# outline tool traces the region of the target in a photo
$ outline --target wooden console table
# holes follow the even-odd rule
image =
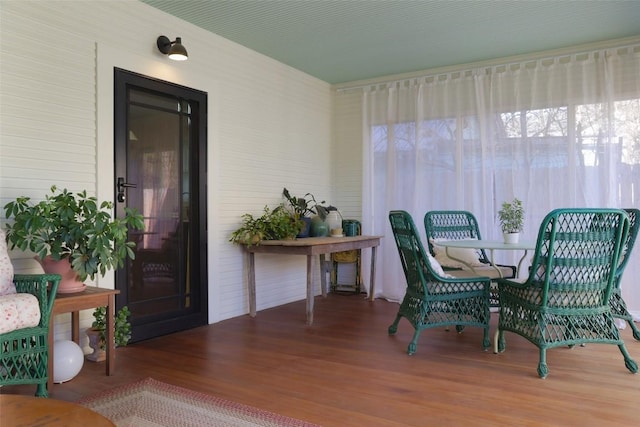
[[[326,297],[327,289],[326,277],[324,273],[325,255],[332,253],[367,248],[371,248],[371,269],[369,295],[370,300],[373,301],[374,297],[376,249],[382,236],[362,236],[339,237],[314,237],[289,240],[269,240],[261,241],[259,245],[249,246],[243,246],[248,255],[248,285],[250,312],[251,317],[256,317],[255,257],[255,253],[307,255],[307,278],[306,283],[307,287],[306,308],[307,324],[311,325],[313,321],[314,294],[313,289],[313,275],[315,260],[315,256],[319,255],[321,276],[321,290],[323,297]]]
[[[72,328],[72,340],[79,344],[80,333],[79,330],[79,311],[82,310],[105,306],[107,309],[107,325],[105,333],[105,338],[107,342],[106,349],[106,375],[110,376],[113,375],[115,367],[115,344],[113,334],[115,323],[115,295],[120,293],[120,290],[108,289],[88,286],[81,292],[65,294],[57,294],[52,309],[52,323],[54,315],[71,312]],[[49,328],[48,343],[49,347],[48,368],[48,388],[50,391],[53,383],[54,333],[53,325]]]

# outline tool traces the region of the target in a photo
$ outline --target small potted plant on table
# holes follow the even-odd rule
[[[99,362],[106,359],[106,355],[105,351],[106,345],[106,336],[107,318],[106,307],[98,307],[93,311],[94,320],[90,328],[86,330],[87,335],[89,339],[89,346],[93,349],[93,353],[86,355],[85,359],[95,362]],[[127,306],[123,306],[116,314],[114,321],[114,326],[113,337],[116,347],[126,346],[131,338],[131,325],[129,321],[130,312]]]
[[[518,243],[519,239],[519,235],[523,228],[524,222],[524,210],[520,199],[514,198],[512,202],[504,201],[498,213],[498,216],[503,234],[505,243],[510,244]]]

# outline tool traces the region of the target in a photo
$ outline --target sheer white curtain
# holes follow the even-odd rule
[[[401,300],[406,286],[387,217],[389,210],[402,209],[411,213],[424,238],[423,216],[428,210],[461,209],[472,211],[479,221],[483,238],[502,239],[496,213],[502,202],[516,197],[522,200],[526,211],[524,239],[535,240],[541,219],[552,209],[562,207],[640,207],[640,45],[460,71],[366,87],[363,91],[363,145],[364,151],[363,228],[384,236],[377,260],[376,296],[394,300]],[[640,274],[640,247],[636,247],[624,277],[623,294],[631,310],[640,313],[640,288],[634,279]],[[514,262],[521,254],[501,252],[497,261]]]

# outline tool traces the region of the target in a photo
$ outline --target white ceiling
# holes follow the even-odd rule
[[[150,5],[332,84],[350,82],[384,76],[542,51],[595,42],[636,36],[640,35],[640,0],[348,0],[140,0]],[[183,39],[184,46],[188,48],[188,40]]]

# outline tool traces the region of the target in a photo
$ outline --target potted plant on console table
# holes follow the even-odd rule
[[[82,291],[85,287],[84,282],[88,276],[93,280],[96,274],[104,275],[106,271],[122,267],[126,258],[135,259],[134,242],[128,241],[128,228],[144,230],[143,216],[126,207],[124,218],[112,218],[113,203],[105,201],[99,205],[96,197],[89,197],[85,191],[74,194],[65,189],[59,191],[56,186],[51,186],[51,192],[41,201],[35,204],[27,197],[20,197],[4,206],[6,218],[15,220],[7,225],[7,240],[12,250],[16,247],[24,251],[29,250],[36,254],[36,259],[42,266],[45,272],[61,274],[62,278],[58,289],[58,293],[70,293]]]
[[[312,193],[307,193],[302,197],[291,196],[287,188],[283,188],[283,195],[287,201],[291,210],[296,217],[304,221],[304,228],[296,237],[302,238],[309,237],[311,229],[312,219],[311,215],[318,215],[324,221],[327,214],[327,209],[321,204],[325,201],[318,203]]]
[[[248,213],[242,215],[242,225],[232,233],[229,241],[236,244],[257,245],[263,240],[277,240],[294,239],[300,232],[304,226],[302,220],[291,214],[283,204],[279,204],[276,208],[271,209],[267,206],[264,207],[262,215],[257,218]]]

